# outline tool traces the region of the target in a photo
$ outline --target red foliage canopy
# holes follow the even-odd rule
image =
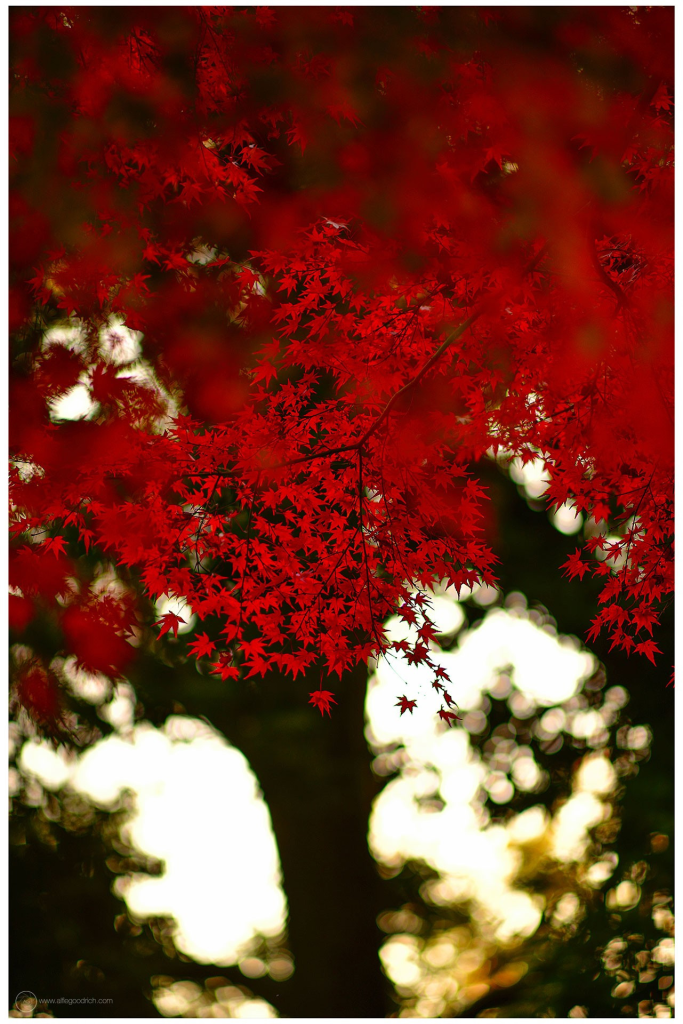
[[[652,629],[673,585],[672,542],[672,8],[84,8],[13,8],[11,15],[11,323],[16,347],[11,379],[12,623],[20,635],[43,606],[59,616],[64,654],[113,678],[123,673],[144,615],[127,580],[134,569],[151,598],[174,594],[206,625],[190,647],[224,679],[276,669],[297,675],[316,662],[329,674],[394,647],[411,661],[430,663],[429,588],[439,581],[456,588],[495,582],[495,559],[479,525],[486,496],[471,468],[488,454],[544,460],[550,504],[569,503],[607,527],[567,561],[567,574],[602,576],[601,610],[591,632],[608,630],[615,646],[653,656]],[[417,628],[417,642],[390,642],[381,625],[392,610]],[[59,411],[76,386],[89,404],[75,422]],[[100,576],[83,570],[81,554],[100,551]],[[310,701],[329,713],[330,692],[321,688]],[[166,613],[159,632],[178,631],[178,616]],[[28,662],[31,679],[47,677],[34,656]]]

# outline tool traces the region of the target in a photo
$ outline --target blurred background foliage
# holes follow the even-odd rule
[[[19,713],[10,727],[10,1001],[21,991],[73,999],[116,996],[111,1006],[35,1004],[30,997],[12,1005],[10,1016],[364,1017],[667,1017],[673,1014],[673,690],[665,685],[673,653],[673,621],[669,609],[660,641],[664,654],[658,666],[593,645],[597,669],[578,694],[550,709],[513,699],[512,681],[503,674],[492,691],[461,712],[471,748],[488,774],[476,797],[487,828],[506,827],[518,859],[510,884],[537,900],[540,922],[529,934],[500,938],[475,898],[450,898],[434,865],[415,859],[374,860],[368,846],[368,824],[374,803],[390,781],[413,770],[405,750],[369,747],[364,734],[365,672],[357,672],[335,687],[340,703],[323,722],[305,701],[318,679],[276,679],[224,685],[186,657],[186,639],[143,634],[128,674],[134,719],[161,727],[172,714],[201,717],[247,757],[267,803],[278,848],[288,909],[286,933],[257,939],[239,964],[218,967],[196,962],[176,948],[173,919],[139,919],[125,907],[121,878],[164,872],[164,865],[133,848],[124,831],[136,800],[129,791],[105,811],[68,786],[48,789],[20,763],[23,744],[41,734],[40,726]],[[550,632],[583,636],[595,611],[596,587],[561,579],[558,570],[577,540],[553,526],[532,482],[491,462],[478,468],[492,498],[488,537],[501,557],[500,584],[508,609]],[[581,772],[597,760],[611,766],[599,796],[605,809],[578,860],[559,861],[552,853],[552,835],[573,792],[581,792]],[[90,694],[62,685],[63,728],[51,743],[72,755],[116,729],[111,692]],[[47,612],[10,650],[16,660],[51,651],[54,627]],[[474,598],[464,603],[468,629],[486,614],[487,604]],[[435,814],[443,806],[437,786],[423,798]],[[94,575],[103,572],[96,555],[81,555]],[[524,811],[535,816],[533,828],[516,825]],[[140,590],[140,581],[128,575],[120,583]]]

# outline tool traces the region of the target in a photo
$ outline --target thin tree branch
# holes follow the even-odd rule
[[[401,397],[418,384],[452,344],[466,332],[502,292],[498,292],[486,297],[472,314],[452,331],[423,365],[416,375],[394,394],[363,434],[359,441],[332,449],[314,452],[268,467],[269,470],[275,470],[305,463],[332,455],[352,451],[360,451],[369,439],[379,428]],[[549,247],[545,244],[522,271],[522,278],[532,273],[547,253]],[[230,472],[226,470],[216,470],[212,472],[225,476]]]
[[[387,403],[382,411],[365,432],[356,446],[360,451],[368,440],[377,430],[389,414],[402,395],[417,385],[453,342],[459,338],[478,318],[484,311],[483,305],[450,334],[427,361],[413,379],[396,392]]]

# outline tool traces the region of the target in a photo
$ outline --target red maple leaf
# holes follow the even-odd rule
[[[186,620],[172,612],[168,612],[163,615],[157,624],[158,625],[162,625],[158,635],[160,637],[170,630],[174,631],[173,634],[177,639],[178,628],[180,624],[184,624]]]
[[[310,693],[309,703],[315,705],[320,711],[322,717],[326,711],[330,716],[330,704],[336,704],[333,693],[326,690],[320,689]]]
[[[64,553],[66,542],[64,536],[58,535],[52,538],[48,538],[44,541],[42,546],[45,551],[51,551],[57,557]]]
[[[224,681],[228,679],[235,679],[239,678],[239,668],[234,663],[232,653],[224,652],[220,654],[217,662],[211,663],[211,668],[212,674],[220,675],[221,679]]]
[[[211,655],[215,649],[215,644],[206,633],[196,634],[196,639],[188,643],[188,649],[197,658]]]
[[[582,559],[582,553],[580,548],[573,553],[561,567],[566,571],[563,573],[571,579],[577,576],[582,579],[585,574],[590,571],[591,565]]]
[[[403,695],[399,700],[395,706],[400,707],[402,715],[407,711],[413,712],[413,709],[417,706],[417,702],[414,700],[410,700]]]
[[[656,663],[654,654],[661,653],[659,648],[653,640],[649,639],[637,644],[636,644],[634,649],[636,653],[644,654],[654,665]]]
[[[459,716],[454,713],[441,707],[438,712],[438,716],[450,726],[453,720],[459,720]]]

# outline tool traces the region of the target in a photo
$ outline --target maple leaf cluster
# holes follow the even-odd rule
[[[496,562],[481,526],[486,499],[475,465],[490,455],[542,460],[549,476],[548,503],[581,511],[596,528],[564,566],[567,575],[602,579],[601,609],[589,635],[606,630],[615,646],[655,658],[653,630],[673,588],[671,8],[561,8],[534,28],[535,9],[505,8],[492,20],[473,8],[416,9],[250,8],[15,8],[12,9],[10,317],[16,347],[11,381],[12,625],[19,637],[44,606],[56,613],[64,647],[82,667],[118,678],[132,655],[147,616],[127,578],[137,572],[148,598],[175,597],[204,624],[187,649],[223,679],[320,668],[328,675],[392,650],[433,669],[437,694],[445,684],[430,656],[437,633],[429,615],[429,588],[494,584]],[[85,551],[97,552],[115,584],[103,586],[84,569]],[[382,626],[392,612],[413,627],[411,640],[391,641]],[[78,419],[59,415],[64,399],[79,392],[88,402]],[[166,612],[158,634],[177,634],[183,619]],[[310,702],[329,714],[332,693],[320,687]],[[455,717],[449,698],[438,713],[448,726]]]

